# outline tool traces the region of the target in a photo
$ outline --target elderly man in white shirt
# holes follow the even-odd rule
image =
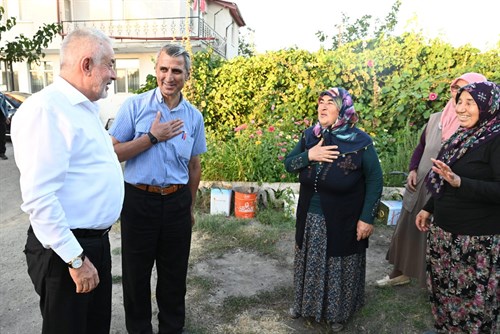
[[[119,216],[123,202],[124,190],[122,171],[109,137],[100,121],[96,101],[106,96],[108,87],[116,77],[114,69],[114,54],[110,39],[99,31],[90,29],[80,29],[72,32],[64,40],[61,49],[61,65],[60,74],[51,85],[27,99],[16,113],[12,123],[12,139],[16,163],[20,171],[20,182],[23,200],[22,210],[29,214],[30,224],[25,250],[29,273],[36,291],[40,296],[40,306],[43,319],[42,333],[109,333],[111,318],[111,258],[108,231]]]

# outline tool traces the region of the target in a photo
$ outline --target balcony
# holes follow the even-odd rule
[[[89,27],[98,29],[102,31],[110,37],[125,43],[130,41],[181,41],[187,37],[192,41],[200,41],[206,48],[210,46],[222,57],[226,58],[226,49],[227,41],[211,27],[201,18],[197,17],[179,17],[177,18],[128,19],[124,20],[91,20],[61,21],[63,37],[76,28]]]

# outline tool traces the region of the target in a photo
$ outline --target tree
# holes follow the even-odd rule
[[[41,57],[44,57],[43,49],[48,47],[49,44],[55,36],[57,34],[61,31],[61,25],[57,23],[52,23],[50,24],[45,24],[34,34],[32,38],[29,38],[21,34],[14,39],[14,41],[8,41],[2,46],[0,46],[0,61],[4,61],[6,69],[9,74],[7,85],[9,90],[13,90],[14,75],[12,65],[15,62],[19,62],[26,61],[30,63],[39,61]],[[16,24],[16,17],[11,17],[6,19],[4,25],[0,25],[0,41],[2,41],[2,34],[13,28]],[[1,5],[0,8],[0,22],[2,20],[5,10]]]
[[[397,15],[399,11],[399,7],[401,6],[401,0],[396,0],[387,16],[385,18],[385,22],[381,24],[378,18],[375,23],[380,25],[374,28],[372,37],[369,35],[371,26],[370,20],[372,19],[372,15],[364,15],[360,18],[356,19],[355,23],[350,23],[350,18],[343,13],[342,14],[342,21],[340,24],[336,24],[335,27],[339,33],[331,38],[332,42],[331,50],[335,50],[344,44],[369,38],[378,39],[382,36],[391,33],[397,24]],[[320,42],[324,42],[330,37],[321,31],[317,31],[316,35]]]
[[[255,55],[255,45],[253,41],[253,35],[255,32],[253,29],[246,27],[246,32],[244,35],[240,30],[239,37],[238,54],[241,56],[247,57],[251,57]],[[247,41],[248,38],[250,38],[251,42]]]

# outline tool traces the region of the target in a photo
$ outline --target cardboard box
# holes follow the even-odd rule
[[[400,215],[402,206],[402,201],[381,201],[379,208],[378,214],[378,218],[382,220],[385,224],[390,225],[396,225]]]
[[[211,188],[210,214],[214,215],[217,214],[222,214],[226,216],[230,215],[231,202],[232,196],[232,189],[216,188]]]

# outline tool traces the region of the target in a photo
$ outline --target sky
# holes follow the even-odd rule
[[[303,0],[232,0],[239,8],[247,27],[255,31],[246,41],[255,43],[257,53],[296,46],[313,52],[318,50],[321,44],[315,34],[318,30],[323,32],[330,37],[339,31],[334,27],[341,22],[342,12],[350,18],[351,23],[366,14],[379,19],[383,22],[396,0]],[[500,0],[402,0],[398,15],[398,24],[394,33],[399,34],[405,31],[420,31],[428,38],[438,37],[456,47],[469,44],[484,51],[495,47],[500,38],[500,26],[498,22],[498,15],[500,8]],[[328,49],[331,43],[324,45]]]

